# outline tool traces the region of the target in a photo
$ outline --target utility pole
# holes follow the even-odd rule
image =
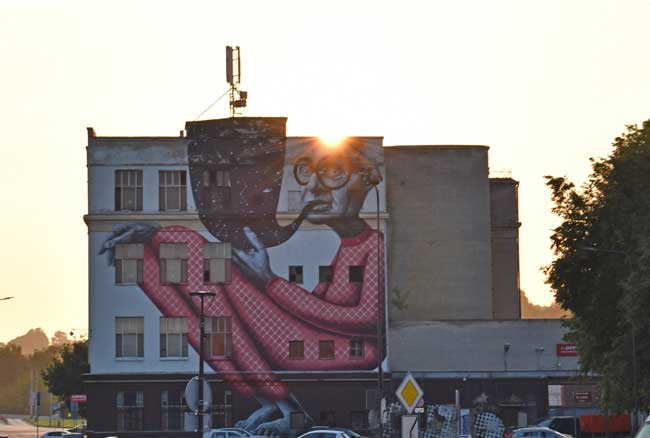
[[[199,364],[198,387],[198,399],[197,416],[198,423],[197,434],[197,438],[202,438],[204,426],[203,418],[204,420],[204,393],[203,389],[204,375],[204,345],[205,329],[204,306],[204,297],[215,297],[217,293],[205,291],[190,292],[190,296],[200,298],[200,328],[199,351]]]

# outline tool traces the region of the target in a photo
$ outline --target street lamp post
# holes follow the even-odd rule
[[[633,411],[633,421],[632,434],[636,433],[638,421],[638,402],[637,379],[637,362],[636,353],[635,330],[634,324],[631,324],[632,367],[633,393],[634,404]],[[588,247],[582,247],[578,249],[593,252],[599,252],[624,256],[629,269],[632,270],[633,266],[631,258],[627,252],[622,250],[607,249],[590,246]]]
[[[198,395],[197,418],[198,423],[197,434],[197,438],[201,438],[203,434],[203,415],[204,393],[203,389],[204,375],[204,345],[205,329],[204,306],[204,299],[207,297],[215,297],[217,293],[205,291],[190,292],[190,296],[195,297],[199,297],[201,302],[200,309],[200,327],[199,350],[199,364],[198,387]]]
[[[378,307],[377,312],[377,364],[378,368],[377,409],[377,420],[379,428],[379,438],[383,438],[382,411],[382,402],[384,389],[383,385],[384,383],[383,364],[384,336],[383,338],[384,313],[382,312],[384,295],[380,287],[381,281],[380,282],[381,271],[382,251],[380,233],[380,195],[377,185],[375,185],[376,201],[376,218],[377,240],[377,303]]]

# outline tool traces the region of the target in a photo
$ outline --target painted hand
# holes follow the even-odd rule
[[[118,225],[114,228],[109,238],[104,241],[98,254],[102,254],[106,253],[109,266],[114,266],[114,253],[115,245],[119,244],[136,243],[149,243],[156,232],[160,229],[160,225],[138,222],[133,222]]]
[[[249,228],[245,226],[244,233],[252,247],[250,250],[244,250],[233,248],[233,260],[242,273],[262,291],[267,283],[276,277],[270,267],[268,252],[255,233]]]

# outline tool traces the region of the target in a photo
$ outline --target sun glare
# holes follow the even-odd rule
[[[345,140],[346,136],[338,134],[328,134],[324,135],[318,136],[323,144],[331,148],[333,148],[337,147]]]

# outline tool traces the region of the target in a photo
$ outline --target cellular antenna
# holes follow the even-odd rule
[[[241,61],[240,46],[226,46],[226,77],[227,81],[230,85],[230,114],[232,118],[239,114],[237,109],[247,107],[247,92],[239,89],[241,78]]]

